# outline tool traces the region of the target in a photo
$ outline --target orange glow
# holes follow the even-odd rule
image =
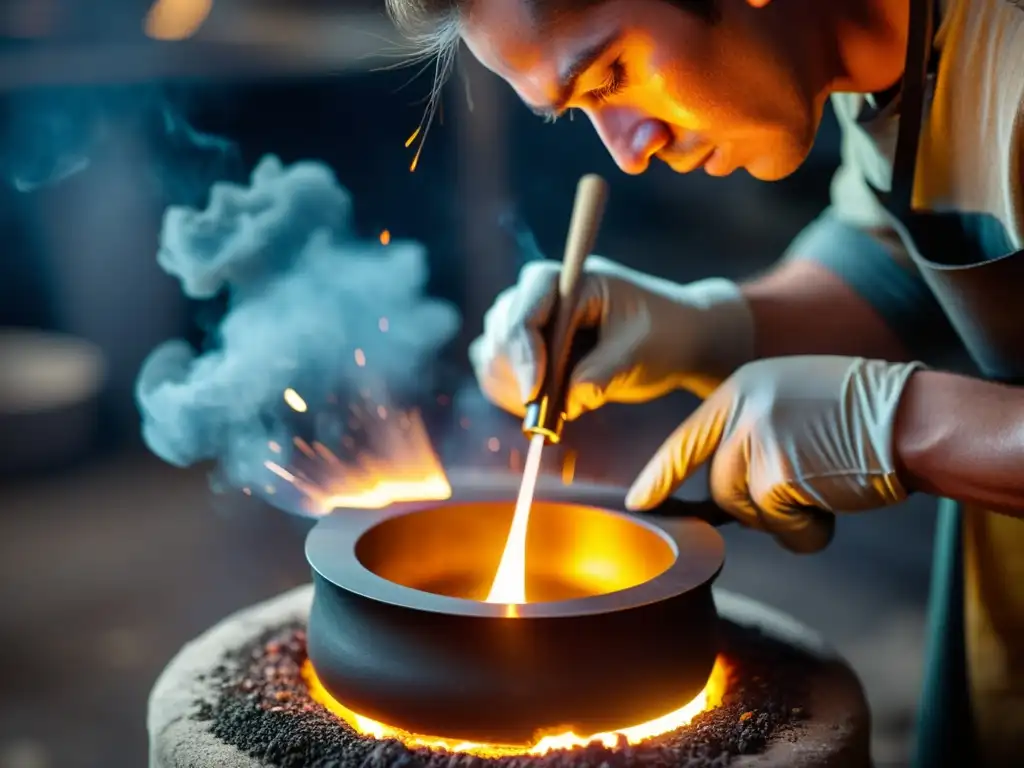
[[[564,485],[571,485],[574,479],[576,469],[577,453],[572,450],[568,450],[565,455],[562,468],[562,481]]]
[[[539,735],[531,744],[517,745],[484,744],[448,738],[411,734],[355,713],[333,698],[323,687],[309,661],[304,662],[302,673],[308,687],[311,698],[362,735],[378,739],[395,739],[410,747],[428,748],[492,758],[516,755],[542,755],[550,751],[585,747],[596,740],[609,749],[618,746],[620,734],[632,746],[654,737],[668,733],[688,724],[699,714],[720,705],[729,683],[730,673],[728,664],[719,656],[703,691],[683,707],[647,722],[612,732],[581,736],[568,732]]]
[[[326,475],[326,480],[314,481],[305,473],[293,468],[286,468],[276,461],[265,461],[264,466],[277,477],[292,485],[306,496],[307,511],[314,515],[325,515],[337,508],[362,509],[380,509],[394,503],[421,500],[444,500],[450,498],[452,490],[439,459],[432,446],[421,416],[415,411],[388,418],[388,411],[380,405],[374,414],[380,417],[373,428],[372,440],[376,455],[361,454],[345,462],[326,446],[319,442],[308,443],[297,436],[292,442],[313,467],[314,471],[307,474]]]
[[[169,41],[184,40],[194,35],[206,20],[212,10],[213,0],[157,0],[150,8],[145,21],[145,33],[153,39]]]
[[[509,532],[497,572],[491,586],[486,602],[493,603],[505,603],[511,605],[526,603],[526,547],[529,518],[544,446],[544,436],[537,435],[531,439],[519,494]],[[514,611],[508,611],[505,616],[512,617],[516,615]]]
[[[387,246],[391,241],[391,234],[388,229],[384,229],[380,234],[379,239],[381,244]]]

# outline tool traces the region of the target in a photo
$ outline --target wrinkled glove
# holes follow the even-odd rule
[[[571,420],[608,402],[641,402],[657,398],[677,388],[686,388],[703,397],[753,355],[753,318],[736,284],[721,278],[682,285],[637,272],[598,256],[589,256],[581,279],[580,296],[573,318],[573,328],[598,326],[600,338],[595,348],[574,367],[566,392],[566,417]],[[556,302],[560,262],[542,261],[526,264],[516,285],[500,294],[484,319],[484,333],[470,345],[469,356],[482,391],[491,402],[512,413],[523,416],[524,404],[536,398],[542,383],[547,354],[543,333]]]
[[[835,513],[867,510],[898,503],[907,495],[897,476],[894,453],[894,429],[898,405],[907,380],[921,365],[832,356],[804,356],[761,360],[742,367],[705,401],[664,443],[630,488],[626,504],[631,510],[648,510],[664,500],[701,465],[710,460],[710,488],[715,502],[747,525],[770,532],[791,549],[810,552],[828,542],[820,527],[821,516],[808,513],[808,507]]]

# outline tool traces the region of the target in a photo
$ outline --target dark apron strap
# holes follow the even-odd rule
[[[910,0],[909,32],[904,71],[900,88],[899,123],[890,192],[884,192],[871,188],[875,195],[895,218],[902,220],[912,213],[912,205],[917,155],[927,93],[929,68],[932,62],[932,43],[935,26],[937,0]]]
[[[919,707],[914,758],[916,768],[972,765],[971,724],[965,641],[962,512],[960,506],[948,500],[940,500],[934,550],[926,641],[924,680]],[[879,195],[890,213],[901,220],[913,214],[913,194],[917,156],[927,94],[929,69],[932,62],[932,45],[937,17],[935,0],[912,0],[910,8],[910,30],[901,94],[900,115],[890,194]]]

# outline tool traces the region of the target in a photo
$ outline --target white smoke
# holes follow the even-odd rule
[[[217,459],[231,482],[240,486],[262,479],[268,441],[288,441],[286,421],[291,416],[281,394],[292,387],[310,404],[310,414],[342,389],[351,392],[384,382],[391,396],[415,394],[429,386],[430,362],[459,329],[460,319],[452,305],[423,296],[428,276],[426,252],[419,243],[359,239],[353,231],[351,199],[325,164],[305,161],[286,167],[272,155],[257,164],[248,187],[214,184],[206,210],[172,206],[165,212],[158,259],[164,270],[179,279],[187,296],[200,299],[228,292],[229,309],[213,336],[210,350],[198,355],[185,341],[170,341],[153,351],[142,367],[136,389],[146,444],[165,461],[182,466],[206,459]]]

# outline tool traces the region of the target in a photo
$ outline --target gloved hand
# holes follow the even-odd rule
[[[574,328],[598,326],[599,344],[577,364],[570,377],[566,397],[566,418],[571,420],[608,402],[644,402],[683,387],[703,397],[753,355],[753,318],[737,286],[726,279],[706,279],[685,286],[638,272],[598,256],[589,256],[581,279],[580,298],[573,317]],[[524,415],[524,404],[535,399],[542,384],[546,355],[543,333],[556,302],[560,262],[543,261],[526,264],[516,285],[500,294],[484,318],[484,332],[470,347],[469,356],[482,391],[490,401],[513,414]]]
[[[921,363],[897,363],[833,356],[802,356],[760,360],[743,366],[718,389],[667,439],[632,485],[625,504],[632,510],[648,510],[664,500],[699,466],[710,460],[710,487],[715,503],[750,526],[771,532],[793,550],[812,551],[827,542],[806,507],[833,512],[861,511],[899,503],[907,494],[897,475],[894,452],[894,433],[897,410],[904,387]]]

